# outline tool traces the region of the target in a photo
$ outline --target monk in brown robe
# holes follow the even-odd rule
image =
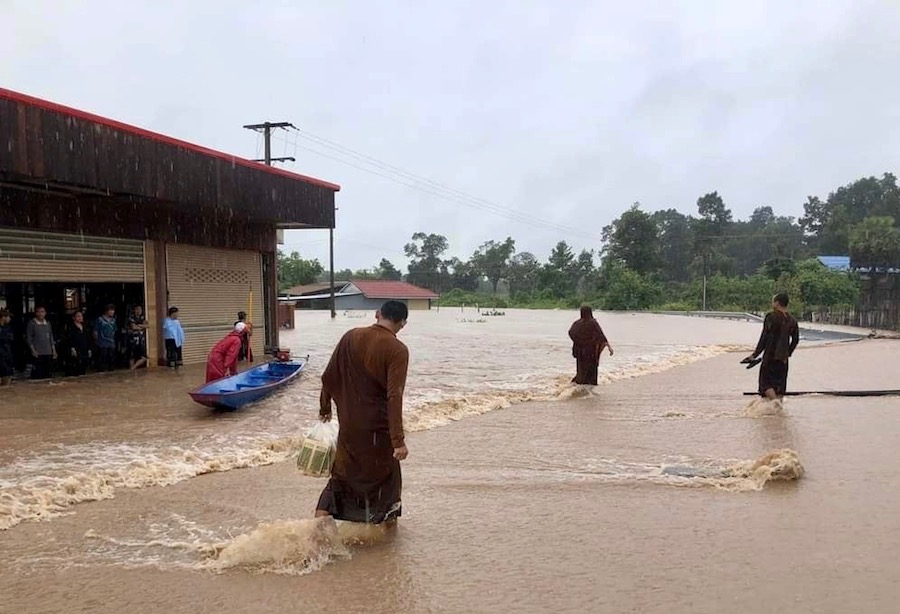
[[[572,379],[573,383],[585,385],[598,385],[599,358],[603,349],[608,348],[611,357],[614,352],[597,320],[593,317],[591,307],[585,305],[581,310],[581,317],[570,326],[569,335],[573,343],[572,353],[576,361],[577,371],[576,376]]]
[[[799,343],[799,329],[797,321],[788,311],[789,298],[786,293],[779,293],[773,299],[773,309],[764,319],[763,329],[756,348],[743,362],[752,363],[761,354],[763,355],[759,376],[758,394],[770,400],[782,399],[786,392],[789,360]]]
[[[322,389],[320,397],[320,418],[325,422],[332,418],[331,402],[336,402],[339,430],[336,454],[330,478],[317,503],[316,517],[330,516],[336,519],[377,524],[384,522],[393,523],[401,514],[401,461],[407,458],[402,419],[402,401],[406,380],[409,356],[407,347],[395,336],[407,324],[408,307],[399,301],[387,301],[376,314],[376,324],[348,331],[339,342],[322,376]]]

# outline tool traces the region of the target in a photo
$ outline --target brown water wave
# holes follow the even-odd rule
[[[238,571],[284,575],[303,575],[320,570],[327,564],[350,558],[355,549],[375,545],[391,539],[392,531],[383,527],[312,518],[271,520],[246,529],[235,536],[226,535],[181,516],[173,515],[164,522],[152,524],[138,536],[127,538],[104,535],[92,529],[84,537],[98,545],[92,553],[91,562],[134,568],[148,567],[219,573]],[[752,460],[727,461],[723,460],[694,461],[689,464],[643,464],[611,459],[594,460],[579,468],[552,466],[494,472],[491,479],[502,485],[524,480],[533,487],[543,481],[580,483],[586,480],[619,485],[631,483],[671,487],[711,488],[734,492],[751,492],[761,490],[772,481],[789,481],[802,478],[805,471],[794,450],[784,449],[774,451]]]
[[[305,431],[313,422],[306,418],[298,422],[272,419],[260,426],[258,432],[219,434],[180,443],[153,441],[139,443],[107,441],[57,445],[42,453],[27,454],[0,468],[0,530],[9,529],[24,521],[49,519],[79,503],[113,498],[118,490],[170,485],[203,474],[271,464],[286,461],[296,454]],[[461,419],[532,400],[566,400],[589,394],[591,389],[570,384],[568,375],[543,371],[521,371],[508,374],[507,379],[457,386],[417,386],[410,391],[405,414],[406,429],[411,432],[433,429]],[[646,348],[629,353],[602,373],[600,383],[606,384],[660,372],[711,357],[733,349],[725,344],[705,347],[686,347]],[[298,415],[315,416],[317,387],[308,385],[290,396],[292,403],[305,409]]]

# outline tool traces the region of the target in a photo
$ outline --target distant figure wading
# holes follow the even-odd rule
[[[772,311],[765,317],[761,334],[755,352],[743,360],[749,363],[762,354],[762,363],[760,367],[758,392],[760,396],[770,400],[780,399],[785,395],[787,388],[789,358],[795,350],[799,342],[799,329],[797,321],[787,310],[789,299],[787,293],[779,293],[773,298]]]
[[[599,360],[603,349],[608,347],[610,356],[615,353],[598,322],[593,316],[591,306],[582,306],[580,319],[573,323],[569,330],[569,335],[573,343],[572,352],[573,356],[576,360],[577,373],[571,382],[583,385],[598,385]]]

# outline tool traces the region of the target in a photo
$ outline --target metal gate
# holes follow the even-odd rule
[[[257,361],[262,358],[265,341],[265,315],[263,310],[261,256],[258,252],[169,244],[166,248],[168,306],[177,306],[186,337],[183,352],[184,363],[204,362],[211,348],[231,330],[239,311],[245,311],[254,325],[251,347]]]

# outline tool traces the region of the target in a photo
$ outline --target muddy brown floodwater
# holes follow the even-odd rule
[[[565,333],[575,313],[509,311],[505,317],[478,318],[471,310],[415,314],[401,336],[411,348],[411,369],[406,411],[410,457],[404,464],[403,517],[397,532],[310,520],[323,480],[301,476],[291,460],[303,431],[314,422],[320,370],[340,333],[369,319],[304,312],[283,339],[298,354],[311,354],[309,374],[278,395],[234,414],[214,414],[191,403],[185,392],[202,380],[202,369],[118,374],[39,384],[21,383],[0,396],[0,613],[141,612],[154,613],[327,612],[895,612],[900,590],[900,402],[895,398],[794,397],[778,408],[740,395],[755,388],[755,375],[736,363],[755,342],[759,325],[651,315],[599,315],[617,355],[602,358],[602,384],[592,391],[567,384],[574,370]],[[900,389],[897,341],[864,341],[826,345],[806,341],[791,362],[792,389]]]

